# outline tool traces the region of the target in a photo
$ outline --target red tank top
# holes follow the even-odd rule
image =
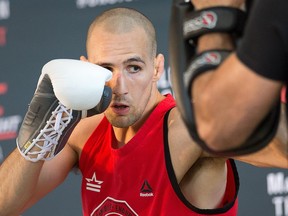
[[[234,163],[231,159],[227,161],[228,169],[228,178],[225,198],[223,199],[224,207],[212,210],[199,209],[190,204],[182,194],[173,171],[167,139],[167,123],[168,111],[175,106],[175,101],[171,95],[167,95],[166,99],[159,103],[142,127],[132,139],[122,147],[118,149],[112,147],[116,141],[111,124],[104,118],[88,140],[83,149],[80,160],[79,166],[83,176],[82,183],[82,194],[83,216],[115,215],[132,216],[138,215],[145,216],[164,216],[186,215],[198,216],[202,215],[235,216],[237,211],[238,174]]]

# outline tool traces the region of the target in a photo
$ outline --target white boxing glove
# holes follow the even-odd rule
[[[112,90],[104,84],[112,77],[112,73],[108,70],[100,66],[91,63],[78,60],[66,59],[56,59],[49,62],[43,66],[41,75],[38,82],[37,88],[29,105],[28,110],[21,125],[18,136],[16,140],[18,148],[23,157],[33,162],[51,159],[63,149],[71,133],[81,118],[104,112],[110,103],[112,95]]]
[[[55,95],[62,104],[68,108],[76,110],[87,110],[91,109],[96,106],[99,102],[102,96],[99,92],[103,92],[105,82],[111,79],[112,75],[111,71],[100,66],[91,63],[78,60],[66,59],[55,59],[45,64],[42,69],[42,73],[40,77],[39,82],[41,82],[41,80],[47,73],[52,83]]]

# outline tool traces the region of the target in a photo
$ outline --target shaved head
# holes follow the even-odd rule
[[[116,9],[111,9],[104,12],[95,18],[95,19],[91,24],[88,31],[87,38],[87,47],[90,39],[92,38],[94,30],[99,27],[110,33],[117,34],[125,33],[133,31],[135,28],[139,28],[143,29],[146,34],[148,42],[150,44],[152,57],[156,56],[157,49],[156,34],[153,25],[149,19],[145,16],[139,12],[133,9],[125,8],[114,8]]]

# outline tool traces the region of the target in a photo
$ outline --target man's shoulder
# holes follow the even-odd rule
[[[77,149],[77,151],[82,150],[84,146],[84,145],[88,139],[89,138],[100,123],[104,116],[104,114],[99,114],[101,115],[96,115],[86,118],[82,119],[77,125],[73,131],[68,141],[69,144],[74,150]]]

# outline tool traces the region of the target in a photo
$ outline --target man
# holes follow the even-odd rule
[[[94,20],[89,29],[87,39],[87,57],[81,56],[81,61],[88,61],[108,69],[113,73],[113,78],[106,84],[112,88],[112,100],[110,105],[104,113],[81,120],[75,128],[63,150],[53,160],[32,162],[25,160],[17,149],[6,159],[0,168],[0,209],[1,215],[17,215],[24,211],[60,184],[75,165],[79,166],[83,176],[82,185],[83,215],[107,215],[112,213],[121,215],[236,215],[237,207],[238,175],[233,161],[225,158],[214,157],[206,153],[193,142],[182,120],[171,95],[162,96],[157,88],[157,83],[164,70],[164,58],[162,54],[156,55],[157,46],[154,27],[147,18],[135,10],[123,8],[115,8],[107,11]],[[263,156],[257,162],[257,155],[240,158],[256,165],[285,167],[282,157],[277,156],[278,148],[270,148],[274,150],[262,152]]]
[[[236,52],[232,52],[226,60],[212,73],[202,73],[193,80],[191,91],[198,134],[212,152],[230,153],[226,155],[257,151],[270,142],[269,139],[262,138],[265,141],[257,142],[252,144],[251,139],[256,137],[256,129],[267,115],[272,112],[273,108],[279,101],[281,89],[287,84],[287,13],[288,5],[287,1],[273,1],[272,5],[270,1],[261,1],[255,0],[250,8],[245,27],[243,31],[243,35],[237,45]],[[216,28],[209,33],[204,33],[197,38],[197,52],[198,54],[212,50],[233,50],[235,42],[235,33],[228,29],[220,30]],[[191,0],[195,11],[213,11],[215,7],[242,8],[244,1],[225,0],[221,1],[205,1]],[[272,138],[273,136],[273,126],[261,135]],[[229,21],[219,18],[219,23],[227,23]],[[288,151],[287,142],[285,151]]]

